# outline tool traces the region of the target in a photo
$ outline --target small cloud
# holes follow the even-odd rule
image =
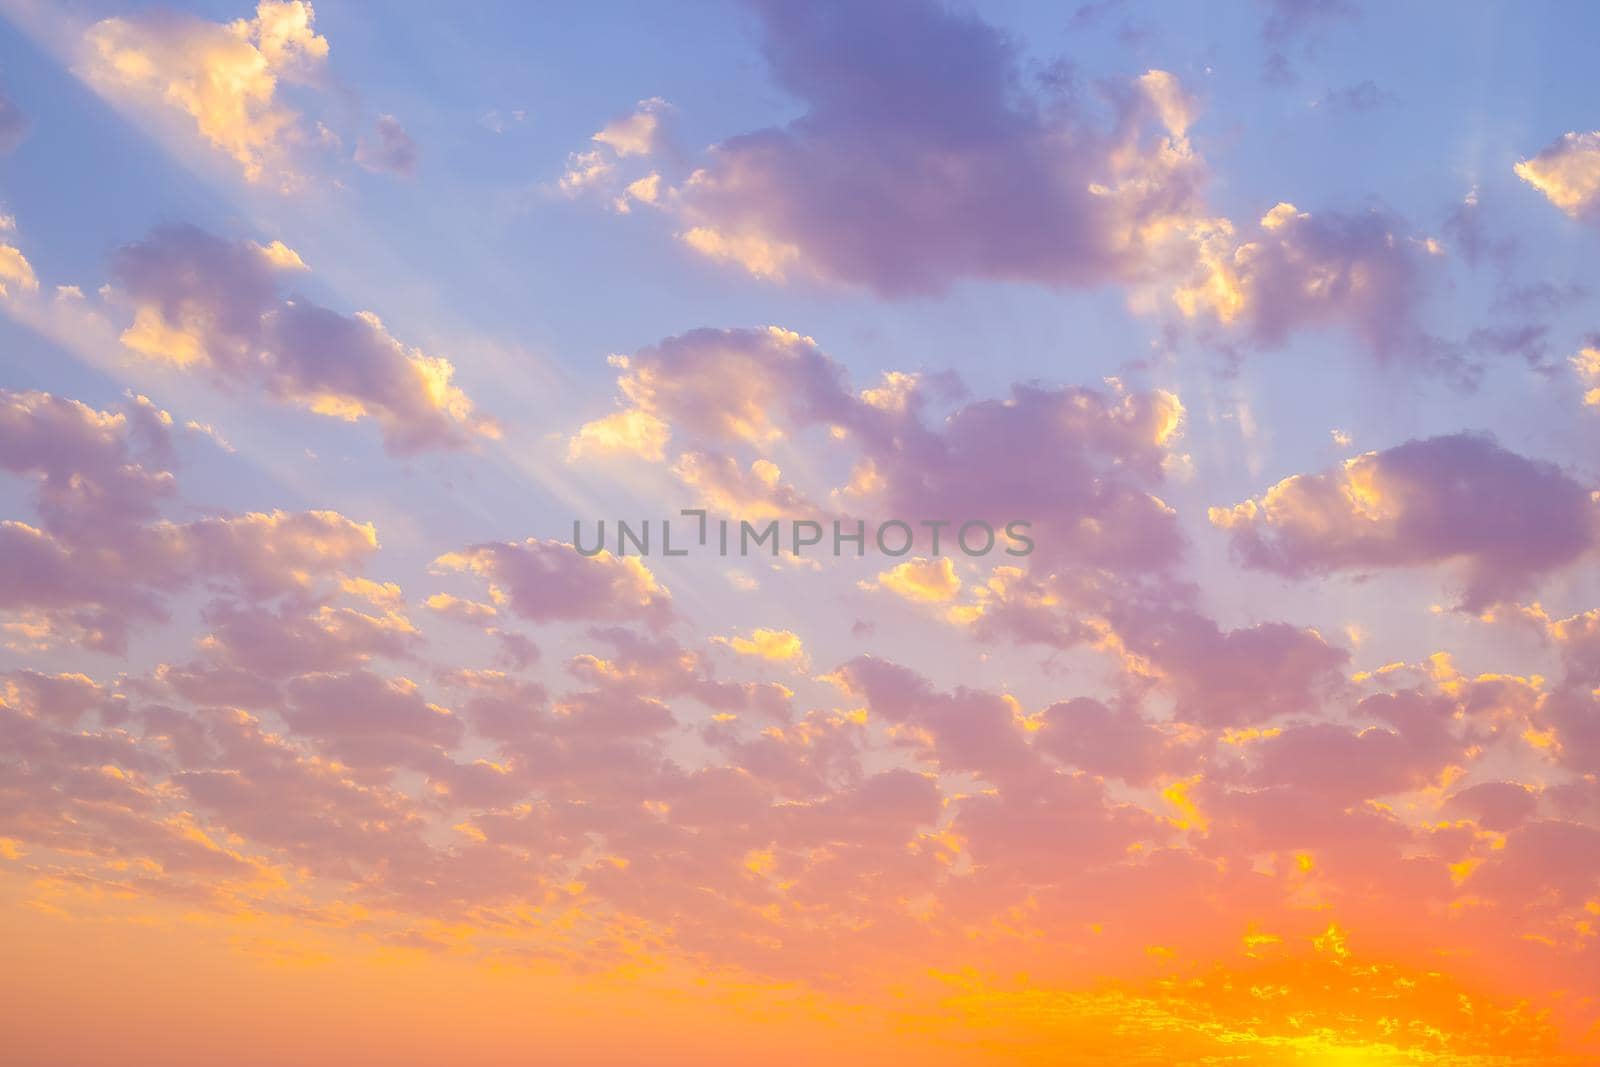
[[[371,171],[392,173],[408,177],[414,174],[418,155],[417,145],[394,116],[382,113],[376,120],[375,139],[360,138],[354,157],[357,163]]]
[[[803,667],[806,661],[802,640],[791,631],[756,628],[750,636],[714,637],[713,641],[726,647],[741,655],[754,657],[773,662],[793,663]]]
[[[658,146],[663,117],[671,106],[661,97],[653,97],[639,102],[634,111],[626,117],[614,120],[592,136],[592,140],[608,147],[620,158],[637,155],[650,155]]]
[[[574,460],[586,457],[612,455],[631,455],[657,462],[663,461],[670,434],[667,424],[652,414],[638,409],[625,409],[585,424],[568,441],[568,460]]]
[[[917,557],[881,573],[874,580],[857,583],[864,590],[884,589],[910,601],[929,603],[948,602],[959,594],[962,586],[951,559],[947,556],[932,559]]]
[[[479,117],[477,124],[493,133],[502,134],[512,126],[523,123],[526,119],[526,111],[520,108],[502,112],[497,109],[492,109]]]
[[[1517,176],[1545,195],[1552,204],[1574,219],[1600,220],[1600,130],[1584,133],[1568,132],[1530,159],[1517,163],[1514,169]]]

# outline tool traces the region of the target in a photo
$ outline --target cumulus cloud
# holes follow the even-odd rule
[[[882,572],[873,580],[859,583],[863,589],[883,589],[912,602],[946,602],[958,595],[961,590],[961,582],[950,557],[926,558],[918,557]]]
[[[613,196],[612,207],[620,213],[627,213],[634,202],[656,204],[661,196],[660,175],[653,172],[624,183],[618,181],[618,165],[632,157],[648,158],[662,150],[665,142],[665,123],[672,110],[668,102],[658,97],[640,100],[632,112],[609,122],[590,138],[594,147],[569,153],[565,170],[557,183],[558,190],[571,197],[598,191],[616,193],[619,185],[623,185],[620,194]]]
[[[330,511],[251,513],[174,522],[161,519],[160,506],[173,497],[171,417],[141,397],[133,397],[118,411],[105,411],[43,393],[0,391],[0,469],[34,479],[39,527],[15,520],[0,523],[0,569],[4,578],[0,609],[38,615],[46,632],[105,651],[122,651],[132,622],[165,618],[164,596],[199,580],[225,583],[254,597],[306,590],[318,576],[353,571],[377,548],[376,530]]]
[[[671,469],[686,488],[693,492],[696,503],[713,511],[754,521],[788,517],[817,517],[825,513],[795,487],[783,481],[782,470],[773,462],[764,458],[753,459],[746,468],[732,455],[703,451],[681,453]]]
[[[575,459],[616,454],[631,455],[658,462],[664,459],[669,433],[668,427],[660,419],[646,411],[630,409],[616,412],[583,425],[569,442],[568,459]]]
[[[973,773],[995,783],[1004,783],[1027,775],[1039,767],[1037,755],[1027,742],[1021,706],[1010,696],[962,687],[947,693],[936,690],[927,679],[910,668],[875,657],[860,656],[839,667],[830,678],[846,693],[865,702],[870,713],[905,728],[902,743],[947,770]]]
[[[1436,340],[1427,337],[1418,319],[1421,302],[1436,275],[1437,244],[1406,233],[1401,220],[1378,210],[1354,214],[1300,211],[1292,204],[1280,203],[1263,216],[1248,238],[1240,236],[1227,220],[1216,220],[1208,229],[1197,230],[1197,273],[1173,292],[1173,300],[1186,317],[1208,316],[1242,331],[1258,345],[1280,348],[1294,332],[1308,328],[1340,327],[1349,331],[1380,359],[1400,359],[1426,364],[1449,359]]]
[[[270,178],[289,185],[296,181],[289,153],[311,139],[298,113],[281,99],[279,80],[304,81],[316,78],[329,53],[328,40],[313,31],[313,6],[304,0],[261,0],[254,18],[216,24],[191,15],[157,11],[103,19],[85,33],[84,71],[99,92],[120,101],[131,100],[158,112],[174,108],[187,116],[200,137],[233,159],[252,183]]]
[[[1566,133],[1536,155],[1515,165],[1516,175],[1539,191],[1554,205],[1572,218],[1592,221],[1600,218],[1600,131]]]
[[[927,1],[865,6],[834,2],[796,6],[762,2],[754,5],[763,29],[763,51],[774,82],[802,104],[805,112],[787,125],[744,133],[715,145],[680,187],[683,239],[695,251],[774,278],[794,269],[894,296],[940,291],[963,277],[1032,281],[1052,285],[1090,285],[1142,275],[1161,254],[1165,241],[1193,218],[1205,169],[1185,136],[1196,107],[1172,75],[1159,70],[1107,88],[1102,122],[1089,102],[1070,96],[1026,93],[1016,48],[1001,31],[977,18]]]
[[[146,358],[208,374],[227,387],[251,386],[313,412],[352,421],[370,417],[381,426],[387,449],[398,454],[467,446],[474,436],[496,436],[495,423],[475,413],[472,402],[452,380],[455,370],[449,361],[400,342],[371,311],[347,316],[298,297],[279,297],[280,277],[305,268],[299,256],[278,241],[266,246],[221,238],[187,224],[160,226],[144,239],[122,247],[113,257],[112,274],[122,299],[133,307],[134,319],[121,336],[126,347]]]
[[[257,603],[220,600],[209,605],[201,615],[210,631],[198,643],[212,667],[226,670],[236,668],[263,678],[280,679],[303,673],[339,671],[362,665],[374,657],[408,658],[420,640],[420,633],[404,615],[391,611],[373,614],[324,602],[311,605],[292,603],[273,608]]]
[[[662,623],[671,617],[670,593],[637,557],[619,558],[606,551],[591,557],[581,556],[571,544],[531,538],[525,541],[480,543],[439,557],[433,565],[438,572],[467,572],[487,582],[496,601],[503,599],[512,613],[535,622],[570,620]]]
[[[1460,434],[1410,442],[1384,451],[1366,453],[1324,473],[1288,477],[1261,496],[1229,508],[1211,508],[1211,522],[1228,532],[1235,553],[1248,566],[1296,577],[1340,571],[1453,563],[1461,570],[1463,607],[1473,611],[1528,591],[1540,576],[1575,562],[1596,544],[1596,507],[1589,491],[1552,463],[1526,458],[1503,448],[1487,436]]]
[[[806,658],[802,640],[790,630],[780,630],[758,627],[751,631],[750,636],[736,635],[715,638],[716,642],[725,646],[741,656],[753,657],[767,661],[792,664],[805,668]]]
[[[1561,654],[1568,681],[1592,687],[1600,687],[1600,610],[1592,610],[1565,618],[1548,622],[1546,629],[1549,637]]]
[[[368,671],[358,670],[342,674],[305,674],[289,682],[285,718],[296,733],[315,738],[329,754],[351,765],[384,768],[400,765],[425,765],[430,757],[462,740],[464,725],[449,710],[426,701],[417,685],[404,678],[383,678]]]
[[[113,535],[155,515],[160,502],[174,493],[174,477],[164,466],[171,461],[170,416],[141,397],[131,397],[122,410],[104,411],[47,393],[0,390],[0,467],[14,474],[36,476],[40,516],[51,531],[89,537]]]
[[[1510,831],[1523,823],[1537,811],[1538,799],[1535,791],[1518,782],[1495,781],[1480,783],[1458,791],[1449,798],[1448,804],[1452,809],[1465,813],[1486,829],[1499,832]]]
[[[788,1005],[894,981],[893,1011],[918,1020],[922,995],[1004,1026],[1009,1000],[1053,1026],[1092,998],[1095,1036],[1047,1045],[1088,1048],[1130,1017],[1187,1043],[1142,1057],[1167,1062],[1363,1052],[1331,1045],[1356,1029],[1395,1056],[1513,1059],[1508,1034],[1533,1033],[1527,1063],[1556,1057],[1551,1017],[1588,1012],[1596,950],[1600,612],[1524,605],[1513,641],[1485,620],[1439,620],[1425,638],[1469,628],[1485,669],[1548,672],[1462,674],[1446,655],[1391,663],[1405,605],[1356,598],[1288,607],[1350,636],[1260,616],[1247,595],[1215,587],[1213,559],[1184,571],[1185,534],[1164,487],[1187,460],[1185,405],[1171,392],[1110,378],[1087,389],[1031,381],[974,398],[948,375],[900,370],[857,381],[810,337],[770,328],[692,331],[615,360],[620,403],[565,442],[572,464],[646,462],[739,515],[1031,521],[1033,557],[966,559],[954,523],[898,558],[760,573],[779,614],[726,589],[722,570],[578,551],[560,541],[464,536],[486,491],[470,463],[400,503],[455,501],[381,551],[375,527],[329,510],[278,511],[252,487],[316,499],[316,478],[278,487],[141,396],[84,405],[47,393],[0,389],[0,462],[14,519],[0,524],[0,641],[45,662],[0,673],[0,860],[6,892],[46,924],[60,911],[116,949],[116,920],[243,930],[250,945],[294,951],[320,943],[448,950],[453,973],[532,959],[550,971],[703,976],[779,981]],[[895,0],[885,5],[763,8],[774,72],[795,94],[794,123],[722,143],[682,185],[652,106],[608,124],[590,143],[604,193],[683,225],[685,241],[761,272],[813,273],[899,295],[990,277],[1057,285],[1146,278],[1199,247],[1218,258],[1187,292],[1194,313],[1267,347],[1304,328],[1338,327],[1395,360],[1408,351],[1435,250],[1387,216],[1274,210],[1246,232],[1190,216],[1200,165],[1184,142],[1194,103],[1159,73],[1088,100],[1057,67],[1030,93],[1020,49],[971,16]],[[130,351],[318,412],[376,421],[394,452],[455,443],[480,427],[442,368],[366,316],[337,314],[288,291],[308,267],[293,249],[171,228],[123,250],[104,298]],[[1469,436],[1416,442],[1295,478],[1215,518],[1247,563],[1294,576],[1426,563],[1460,568],[1471,603],[1487,607],[1582,559],[1593,539],[1593,494],[1572,475]],[[308,8],[265,4],[239,37],[278,80],[250,121],[281,105],[284,78],[314,72]],[[1518,993],[1503,1013],[1440,975],[1481,964]],[[205,497],[179,494],[178,459],[192,445],[205,459]],[[1506,352],[1561,343],[1517,326],[1477,338]],[[17,305],[39,281],[15,249],[0,274]],[[364,165],[404,166],[404,150],[377,137],[356,149]],[[245,143],[268,181],[288,126],[275,142]],[[135,652],[97,681],[88,649]],[[818,678],[809,661],[848,646],[846,662]],[[908,235],[909,264],[871,242]],[[1321,415],[1304,428],[1311,446],[1328,447]],[[433,557],[427,588],[408,599],[409,581]]]
[[[17,247],[0,241],[0,299],[9,296],[13,287],[20,292],[29,293],[36,292],[39,284],[35,272],[25,255]]]
[[[839,366],[810,338],[774,326],[759,330],[694,330],[616,361],[624,411],[587,424],[569,441],[569,452],[585,455],[601,441],[627,441],[612,424],[650,426],[646,447],[631,450],[654,459],[673,440],[686,440],[673,469],[712,502],[760,516],[822,513],[805,492],[780,480],[783,472],[767,453],[810,432],[826,433],[843,456],[853,455],[856,470],[848,485],[836,489],[830,509],[873,515],[982,520],[998,531],[1014,520],[1033,524],[1038,552],[1098,566],[1165,566],[1176,560],[1183,546],[1173,510],[1151,491],[1163,480],[1184,420],[1179,397],[1165,390],[1131,391],[1116,383],[1105,390],[1019,385],[1006,398],[968,402],[931,427],[928,409],[956,393],[949,380],[890,373],[881,384],[855,392]],[[945,553],[954,553],[958,527],[942,530]],[[624,443],[603,451],[631,451]]]
[[[619,157],[651,154],[658,149],[663,117],[671,106],[658,96],[639,102],[634,111],[625,117],[614,120],[593,135],[592,141],[608,147]]]
[[[1053,704],[1041,713],[1034,745],[1062,763],[1096,775],[1119,778],[1136,785],[1145,785],[1162,778],[1176,778],[1188,772],[1197,760],[1196,744],[1179,729],[1146,718],[1135,705],[1123,704],[1113,707],[1093,698],[1081,697]]]
[[[1276,621],[1227,630],[1196,607],[1192,589],[1160,576],[1133,575],[1122,578],[1082,566],[1035,572],[1004,565],[993,570],[987,582],[972,588],[973,598],[948,610],[951,620],[971,626],[980,639],[1007,644],[1033,644],[1064,650],[1089,646],[1111,654],[1129,692],[1158,691],[1171,700],[1174,720],[1215,728],[1251,725],[1317,708],[1338,686],[1348,655],[1314,630]]]
[[[760,330],[697,330],[667,339],[630,357],[615,361],[621,370],[618,386],[630,410],[666,428],[655,432],[663,442],[673,428],[713,442],[760,442],[781,438],[788,429],[824,422],[842,424],[848,421],[851,402],[843,382],[843,369],[827,357],[811,339],[775,326]]]

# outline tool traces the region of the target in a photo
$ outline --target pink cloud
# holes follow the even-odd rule
[[[1212,522],[1227,531],[1235,554],[1248,566],[1296,577],[1354,570],[1453,564],[1462,576],[1462,607],[1473,611],[1529,591],[1541,576],[1569,565],[1591,551],[1596,541],[1596,508],[1589,491],[1553,463],[1518,456],[1484,435],[1460,434],[1408,442],[1385,451],[1366,453],[1329,472],[1287,478],[1258,499],[1211,511]]]
[[[467,572],[484,580],[504,594],[511,612],[534,622],[565,620],[643,622],[658,626],[673,618],[669,592],[637,557],[620,558],[607,552],[591,557],[580,555],[571,544],[530,538],[520,543],[482,543],[439,557],[433,566],[440,572]]]
[[[903,3],[881,8],[829,2],[797,9],[778,3],[754,3],[763,30],[763,50],[773,79],[805,108],[789,125],[744,133],[716,145],[681,189],[689,245],[706,254],[738,261],[757,274],[775,275],[792,266],[891,296],[938,292],[963,277],[1032,281],[1054,285],[1091,285],[1141,274],[1160,253],[1150,235],[1181,224],[1195,212],[1206,169],[1184,138],[1193,106],[1171,75],[1158,71],[1100,87],[1109,121],[1098,121],[1092,103],[1068,92],[1027,91],[1016,49],[1003,33],[978,18],[931,3]]]
[[[477,436],[496,436],[494,423],[476,414],[468,397],[453,382],[450,362],[402,343],[369,311],[346,316],[296,296],[285,299],[278,294],[282,273],[306,268],[297,255],[276,241],[271,246],[221,238],[187,224],[169,224],[116,251],[111,270],[122,297],[134,308],[134,320],[122,336],[124,344],[146,358],[180,368],[202,371],[227,388],[250,388],[317,413],[353,421],[370,417],[381,426],[386,447],[395,454],[466,447]]]

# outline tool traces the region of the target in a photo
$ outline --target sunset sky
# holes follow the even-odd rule
[[[0,0],[0,1062],[15,1065],[686,1064],[1600,1065],[1600,95],[1594,86],[1600,7],[1578,4],[1243,0],[1229,4],[877,0],[403,4]],[[781,534],[778,553],[699,546],[693,510]],[[918,532],[904,555],[878,550],[871,533],[894,518]],[[653,527],[650,553],[617,550],[616,520]],[[952,543],[963,523],[1001,531],[989,553]],[[580,555],[572,540],[605,520],[608,552]],[[1005,525],[1024,522],[1034,550],[1009,555]],[[823,531],[818,548],[792,550],[797,521]],[[832,539],[864,523],[866,552]]]

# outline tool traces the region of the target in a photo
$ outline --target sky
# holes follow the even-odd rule
[[[0,1028],[16,1064],[721,1063],[1528,1065],[1600,1063],[1600,303],[1600,113],[1591,66],[1600,12],[1585,5],[1262,0],[1221,5],[918,0],[468,5],[0,0],[0,937]]]

